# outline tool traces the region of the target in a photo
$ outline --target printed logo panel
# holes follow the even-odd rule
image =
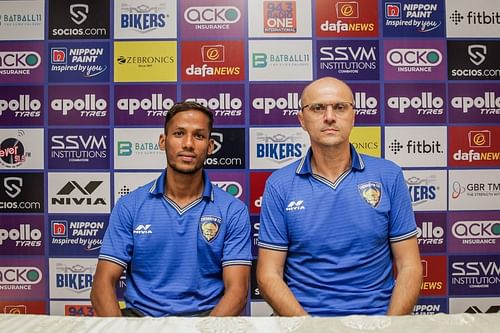
[[[44,255],[44,221],[43,216],[23,215],[8,215],[2,217],[2,223],[0,227],[0,248],[2,255]]]
[[[38,259],[16,257],[18,258],[4,257],[0,260],[0,299],[5,300],[11,299],[23,301],[35,299],[37,300],[44,299],[47,295],[46,291],[47,284],[45,258],[41,257]],[[21,306],[17,309],[22,312]],[[15,308],[10,310],[16,312]]]
[[[134,42],[114,42],[114,82],[175,82],[177,79],[177,42],[173,41],[144,41]]]
[[[228,84],[222,85],[186,85],[182,86],[182,96],[181,100],[186,101],[194,101],[203,105],[211,110],[214,116],[214,123],[217,125],[244,125],[245,121],[245,98],[244,85]]]
[[[152,0],[145,2],[140,2],[129,0],[114,0],[114,39],[134,39],[177,38],[177,1],[172,1]]]
[[[405,181],[408,187],[413,208],[414,211],[445,211],[447,208],[447,175],[446,170],[403,170]]]
[[[48,119],[49,125],[57,125],[61,126],[74,125],[108,125],[110,115],[109,90],[109,86],[103,85],[68,86],[55,86],[49,86],[48,97],[49,95],[49,114]]]
[[[312,24],[311,19],[311,2],[307,1],[262,1],[252,1],[248,6],[248,31],[249,37],[281,38],[284,37],[311,37],[312,33],[311,28]]]
[[[485,84],[464,84],[448,83],[449,107],[449,121],[453,123],[498,123],[500,119],[500,84],[491,83]]]
[[[3,125],[10,126],[27,126],[25,125],[43,126],[44,117],[43,119],[44,110],[43,106],[44,100],[44,91],[43,86],[2,86],[0,93],[0,120]]]
[[[46,302],[38,301],[31,301],[17,300],[19,301],[2,300],[0,303],[0,314],[17,314],[15,315],[24,314],[34,314],[43,315],[47,314],[46,306]]]
[[[49,240],[49,252],[50,256],[74,256],[97,257],[101,247],[105,231],[108,225],[109,215],[51,215],[49,218],[50,235]]]
[[[49,82],[109,82],[110,62],[109,43],[99,42],[101,43],[78,43],[78,45],[67,43],[55,43],[49,44],[48,51],[48,59],[50,59],[48,66],[48,78]]]
[[[447,49],[448,55],[447,59],[448,67],[448,80],[500,80],[500,66],[497,61],[500,57],[500,41],[455,41],[451,40],[447,42]]]
[[[274,312],[270,305],[266,302],[265,301],[255,302],[252,301],[250,304],[251,310],[251,316],[254,317],[269,317],[273,316],[273,312]]]
[[[50,301],[50,315],[64,316],[87,317],[92,317],[96,315],[90,301],[78,300],[68,300],[66,301]]]
[[[385,127],[385,158],[393,161],[403,167],[446,167],[447,147],[446,127],[442,126],[425,126],[413,127],[399,126],[397,127]]]
[[[252,241],[252,247],[251,245],[252,252],[252,256],[257,259],[258,253],[258,241],[260,222],[260,217],[258,216],[250,216],[250,220],[252,227],[252,237],[251,235]],[[255,292],[254,288],[252,288],[252,291]],[[260,295],[261,294],[257,295],[260,296]]]
[[[44,212],[44,173],[10,173],[0,173],[0,213],[40,213]]]
[[[353,83],[349,85],[353,91],[354,97],[354,101],[356,116],[355,125],[373,124],[380,125],[381,100],[380,95],[380,84],[360,83]]]
[[[400,123],[429,123],[434,124],[446,122],[445,104],[446,98],[446,89],[445,84],[434,84],[430,83],[424,84],[385,84],[385,119],[387,123],[397,124]]]
[[[151,125],[164,127],[165,117],[168,111],[175,103],[177,90],[175,85],[115,85],[114,96],[114,100],[115,110],[114,117],[116,125]]]
[[[213,38],[214,35],[222,35],[228,38],[242,38],[244,35],[244,15],[246,2],[243,0],[219,0],[206,2],[201,0],[186,0],[179,3],[180,9],[179,13],[180,27],[180,33],[185,39],[202,38]]]
[[[446,54],[445,43],[440,40],[414,40],[407,39],[403,40],[384,40],[384,53],[385,57],[384,66],[384,78],[387,80],[444,80],[446,76],[446,65],[444,59]]]
[[[43,40],[44,38],[45,11],[44,0],[37,0],[33,1],[0,1],[0,11],[3,15],[0,15],[0,40]]]
[[[497,294],[500,286],[500,256],[496,255],[492,255],[476,256],[471,255],[467,256],[449,256],[449,296],[460,295],[486,295]]]
[[[391,0],[385,0],[382,3],[383,29],[384,36],[389,37],[444,37],[445,28],[444,11],[444,0],[400,0],[396,3]]]
[[[474,211],[476,212],[460,212],[462,213],[450,212],[448,215],[449,223],[448,221],[449,229],[448,236],[449,240],[448,247],[448,252],[459,253],[496,253],[500,252],[500,212],[496,211],[486,212]]]
[[[109,173],[48,173],[48,197],[49,203],[48,212],[51,213],[110,213],[110,184]]]
[[[499,208],[498,204],[500,196],[500,181],[498,175],[498,170],[486,169],[480,170],[449,170],[449,210],[496,210]]]
[[[43,169],[44,159],[43,153],[44,151],[44,140],[43,129],[0,129],[0,169]]]
[[[447,227],[446,220],[446,213],[444,212],[436,213],[438,212],[430,213],[416,212],[415,216],[417,224],[417,228],[418,232],[417,237],[419,248],[422,253],[433,253],[446,252],[446,242],[447,244],[446,231]]]
[[[48,0],[49,16],[49,39],[108,39],[110,27],[110,0],[72,0],[62,3],[57,0]]]
[[[310,144],[308,135],[301,127],[284,127],[280,128],[250,128],[250,169],[277,169],[285,166],[299,159],[305,155]]]
[[[349,139],[350,143],[355,147],[358,153],[365,154],[377,157],[381,157],[381,127],[353,127]]]
[[[446,295],[447,291],[447,283],[446,260],[446,256],[421,256],[421,260],[423,267],[423,281],[421,285],[421,289],[420,296],[442,296]]]
[[[43,42],[12,42],[0,44],[0,67],[1,83],[27,83],[31,84],[44,82],[44,64],[45,60],[43,56],[44,52],[44,47]]]
[[[479,38],[500,37],[500,3],[487,0],[477,0],[472,2],[467,0],[446,0],[445,6],[446,8],[446,25],[447,37],[475,37]]]
[[[378,5],[377,1],[363,1],[319,0],[316,3],[316,35],[319,37],[331,37],[335,38],[342,37],[378,37]]]
[[[259,288],[257,283],[256,274],[257,260],[253,260],[252,262],[251,275],[251,299],[252,301],[258,299],[263,299],[263,297],[261,296]]]
[[[154,173],[150,172],[137,172],[133,173],[115,172],[114,175],[114,203],[116,204],[119,199],[124,196],[128,194],[139,187],[147,184],[158,178],[161,174],[157,172]]]
[[[308,81],[312,80],[312,40],[282,40],[278,43],[273,40],[249,40],[249,52],[248,56],[249,66],[249,81]]]
[[[71,299],[83,299],[88,300],[97,263],[97,259],[83,258],[74,259],[64,258],[49,258],[49,268],[50,282],[49,286],[50,292],[50,298]]]
[[[448,302],[447,298],[420,298],[417,303],[413,308],[411,315],[432,315],[440,313],[448,313]]]
[[[455,167],[459,166],[470,167],[500,167],[500,127],[482,126],[475,126],[473,127],[448,127],[448,136],[454,139],[450,141],[449,148],[448,165]]]
[[[271,174],[271,172],[251,172],[250,175],[250,214],[260,214],[263,192],[264,194],[265,183],[267,179]]]
[[[450,308],[450,314],[457,313],[463,313],[480,314],[493,313],[495,314],[500,312],[500,298],[496,297],[489,297],[473,298],[468,297],[468,298],[449,298]]]
[[[331,76],[344,80],[379,80],[379,44],[377,40],[346,40],[337,39],[333,40],[317,40],[317,56],[320,58],[316,60],[318,77]]]
[[[300,125],[296,115],[301,111],[300,96],[306,84],[295,84],[291,83],[286,85],[280,84],[250,84],[250,123],[260,125],[272,124],[277,125]]]
[[[212,184],[218,187],[242,201],[246,203],[246,176],[244,172],[227,172],[215,171],[209,170],[208,174]]]
[[[166,165],[166,153],[160,149],[158,142],[160,136],[163,132],[163,128],[114,128],[114,150],[115,154],[114,159],[114,169],[164,169]]]
[[[210,169],[244,169],[246,165],[245,152],[245,128],[220,128],[212,130],[211,137],[214,141],[214,149],[211,155],[208,156],[204,164],[205,168]]]
[[[48,129],[48,136],[49,156],[48,169],[108,169],[110,160],[109,129],[86,129]]]
[[[205,41],[182,42],[181,48],[182,56],[182,81],[241,81],[245,79],[244,46],[243,41],[219,41],[209,40]]]

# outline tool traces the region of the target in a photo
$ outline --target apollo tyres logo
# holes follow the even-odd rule
[[[319,37],[376,37],[378,34],[378,7],[377,3],[370,1],[338,1],[318,0],[316,6],[316,30]]]
[[[449,117],[451,122],[466,123],[496,123],[500,114],[500,84],[490,83],[479,83],[472,85],[466,85],[454,83],[449,83],[448,87],[449,103]]]
[[[500,79],[500,66],[497,61],[500,57],[500,42],[496,41],[476,41],[472,42],[462,41],[455,41],[449,40],[447,44],[448,60],[448,79],[453,80],[496,80]]]
[[[23,87],[19,86],[3,86],[0,95],[0,118],[2,124],[17,125],[43,125],[42,108],[44,95],[42,86],[27,86]]]
[[[494,167],[500,165],[500,130],[496,127],[491,126],[481,127],[476,126],[472,127],[448,127],[449,135],[455,139],[450,144],[449,166],[487,166]]]
[[[420,213],[416,213],[415,216],[417,224],[417,240],[421,252],[429,252],[433,253],[446,251],[446,233],[447,227],[446,218],[446,214],[441,212],[424,212]]]

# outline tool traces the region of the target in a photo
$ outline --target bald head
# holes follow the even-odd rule
[[[305,87],[302,93],[301,98],[301,106],[317,101],[312,100],[313,97],[320,96],[328,91],[335,90],[342,95],[346,96],[347,99],[344,101],[354,103],[354,97],[351,89],[344,81],[337,79],[333,77],[323,77],[312,82]]]

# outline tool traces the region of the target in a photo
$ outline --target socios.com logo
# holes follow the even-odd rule
[[[14,285],[25,284],[32,285],[40,282],[42,278],[42,272],[36,267],[0,267],[0,284]]]
[[[40,65],[41,61],[41,57],[37,52],[31,51],[14,51],[10,52],[0,52],[0,69],[32,69],[36,68]]]
[[[188,7],[184,13],[184,17],[187,22],[191,24],[227,24],[234,23],[238,22],[241,16],[241,12],[237,7],[231,6],[209,6],[203,7]]]
[[[396,67],[405,66],[429,66],[434,67],[439,65],[442,61],[442,54],[436,49],[391,49],[387,54],[386,58],[389,64]]]

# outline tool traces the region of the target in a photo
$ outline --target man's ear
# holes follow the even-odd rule
[[[306,131],[307,131],[305,127],[304,126],[303,115],[303,111],[299,111],[297,114],[298,119],[302,128]]]
[[[166,149],[165,145],[166,141],[165,134],[160,134],[158,141],[159,146],[160,150],[165,151]]]
[[[215,145],[214,144],[214,140],[215,139],[211,138],[209,139],[209,143],[207,151],[207,155],[212,155]]]

